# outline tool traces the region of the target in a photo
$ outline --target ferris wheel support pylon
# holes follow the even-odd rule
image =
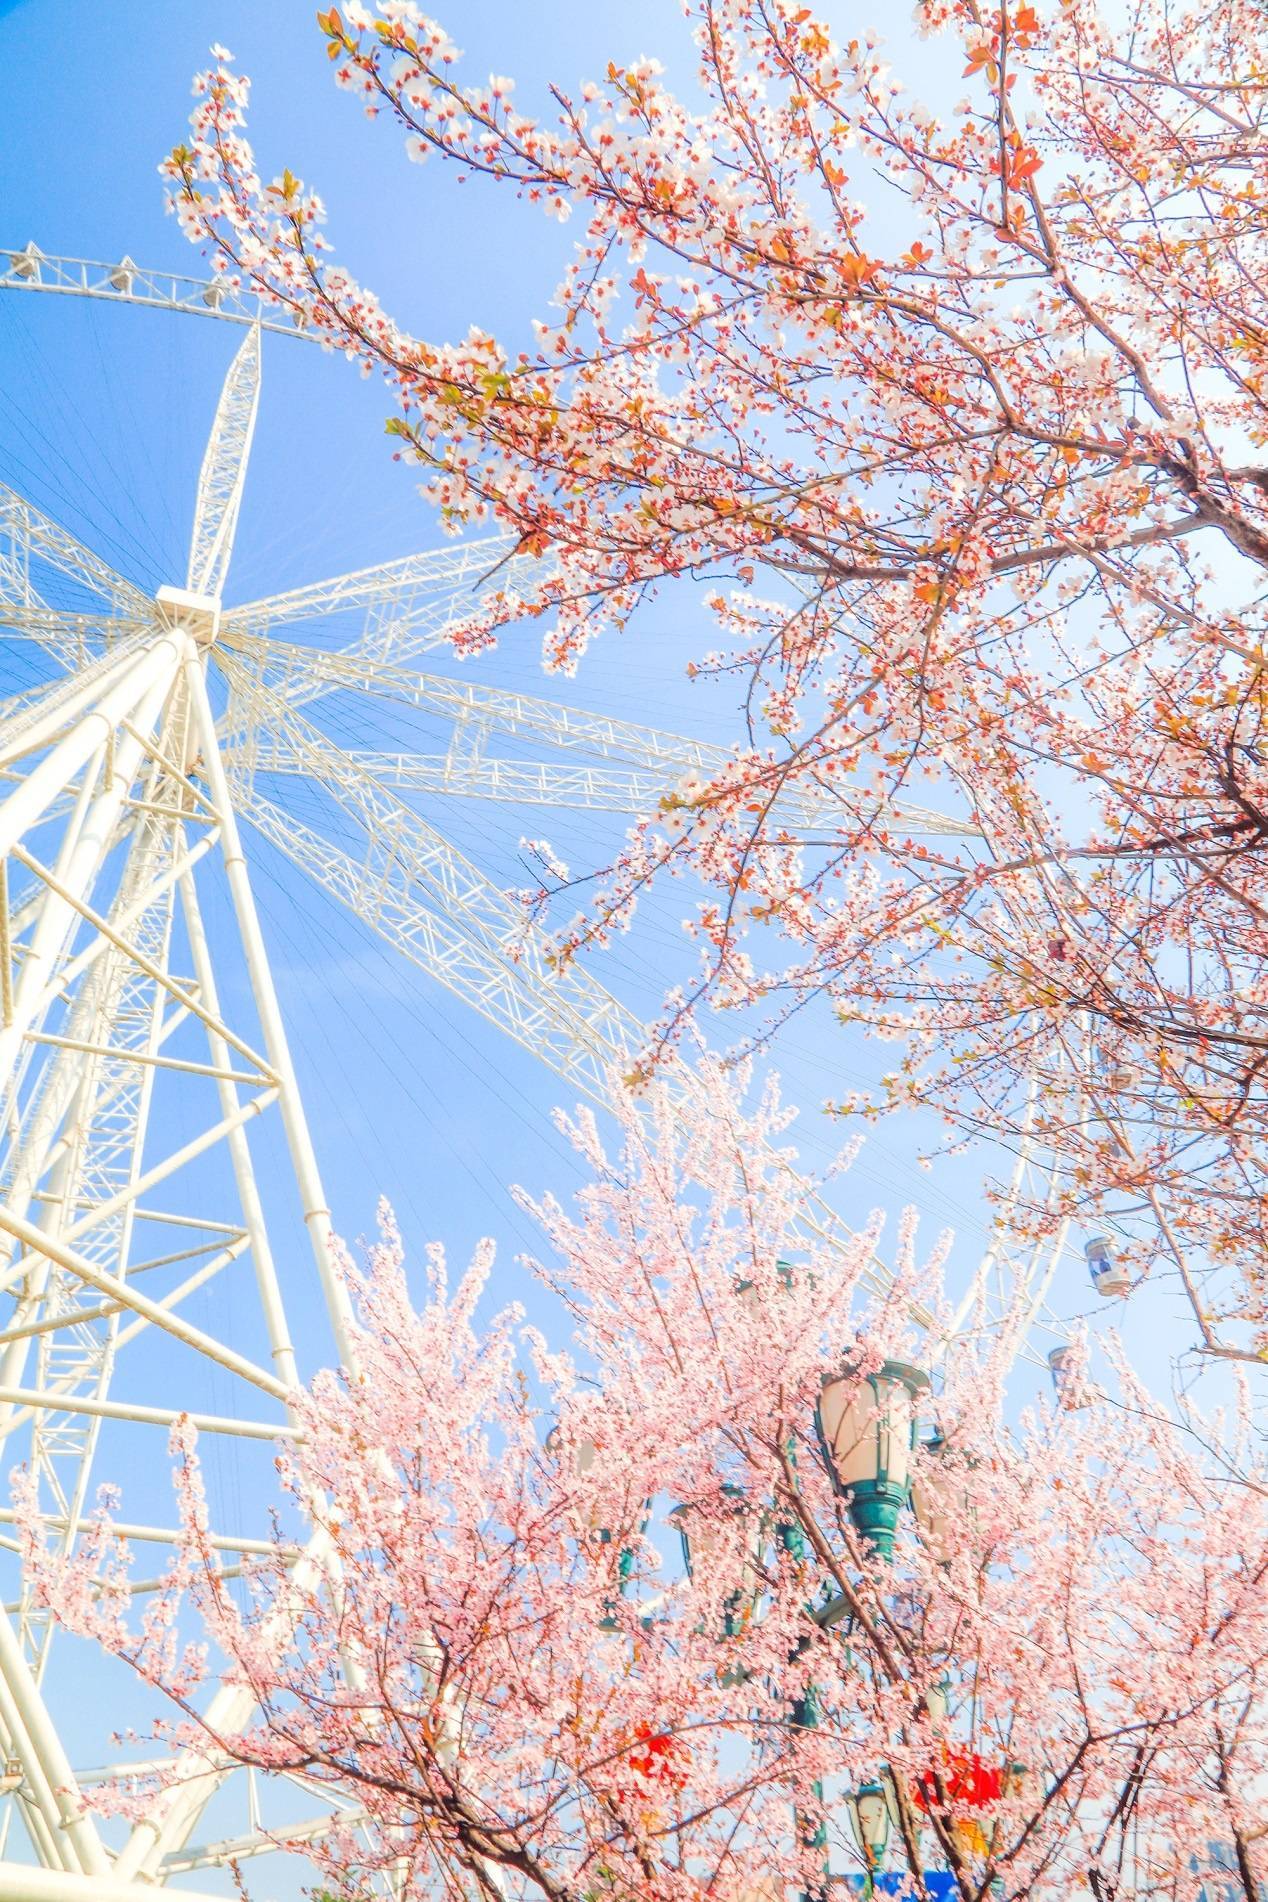
[[[153,1902],[156,1892],[153,1884],[118,1879],[113,1873],[97,1872],[89,1874],[6,1864],[0,1860],[0,1902]],[[181,1888],[181,1902],[226,1902],[223,1893],[213,1894]]]
[[[276,990],[262,934],[206,686],[201,671],[186,660],[186,675],[202,749],[202,764],[224,833],[223,863],[262,1026],[267,1057],[279,1081],[282,1118],[303,1204],[303,1211],[343,1366],[351,1366],[355,1360],[348,1295],[335,1270],[332,1221],[306,1116],[303,1111]]]
[[[143,629],[93,662],[82,678],[22,699],[11,731],[0,732],[0,897],[0,1101],[9,1147],[0,1181],[0,1285],[16,1297],[9,1323],[0,1333],[0,1438],[26,1429],[46,1526],[67,1550],[79,1533],[99,1431],[117,1421],[161,1429],[182,1410],[108,1399],[114,1367],[140,1329],[159,1328],[175,1344],[286,1407],[298,1373],[247,1127],[277,1104],[337,1358],[350,1359],[348,1302],[334,1270],[330,1218],[269,968],[204,678],[239,506],[258,393],[259,337],[252,329],[233,363],[203,464],[186,587],[162,589]],[[46,1871],[129,1893],[129,1874],[186,1834],[224,1772],[204,1768],[191,1789],[168,1793],[111,1868],[39,1690],[52,1628],[23,1591],[20,1634],[0,1613],[0,1748],[21,1762],[31,1843]],[[194,1221],[195,1243],[137,1261],[131,1241],[138,1222],[189,1227],[190,1215],[140,1205],[206,1158],[226,1152],[242,1221]],[[22,614],[48,612],[30,582],[29,557],[74,576],[139,621],[137,594],[31,511],[10,507],[4,519],[29,542],[5,569]],[[252,1258],[271,1372],[181,1313],[192,1292],[246,1254]],[[231,901],[239,963],[264,1050],[223,1017],[214,956],[203,928],[194,870],[215,853]],[[206,1079],[220,1112],[200,1133],[153,1160],[151,1090],[162,1073]],[[209,1256],[201,1267],[155,1297],[134,1285],[135,1276]],[[174,923],[180,916],[194,972],[188,979],[170,970]],[[206,1061],[168,1050],[173,1033],[202,1027]],[[239,1695],[212,1706],[226,1730],[250,1714]],[[260,1549],[258,1541],[212,1535],[218,1549]],[[22,1384],[31,1349],[37,1354],[34,1386]],[[0,1896],[14,1892],[0,1860]],[[136,1536],[175,1536],[136,1527]]]
[[[306,1129],[285,1050],[268,1026],[269,1009],[276,1010],[276,994],[269,983],[261,986],[265,1037],[272,1051],[269,1068],[258,1071],[259,1094],[241,1108],[222,1097],[222,1123],[153,1170],[139,1176],[132,1167],[121,1190],[83,1215],[76,1212],[79,1199],[55,1194],[54,1206],[63,1208],[69,1199],[73,1205],[52,1228],[27,1221],[13,1205],[11,1194],[0,1209],[0,1228],[24,1250],[14,1267],[30,1290],[18,1313],[46,1307],[49,1277],[58,1271],[75,1283],[112,1295],[119,1311],[164,1327],[177,1340],[206,1355],[230,1372],[285,1399],[290,1381],[263,1375],[237,1355],[130,1286],[125,1275],[108,1274],[71,1245],[85,1227],[100,1226],[100,1218],[114,1209],[134,1209],[137,1189],[161,1179],[189,1153],[224,1138],[232,1148],[246,1118],[280,1096],[286,1101],[288,1131],[300,1169],[311,1162],[311,1144],[304,1145]],[[49,1721],[18,1641],[7,1623],[0,1625],[0,1715],[14,1753],[22,1760],[27,1783],[43,1810],[47,1810],[50,1799],[64,1792],[64,1802],[42,1818],[46,1827],[34,1831],[37,1849],[46,1862],[103,1876],[109,1868],[90,1824],[81,1823],[73,1776],[65,1759],[56,1748],[56,1732]],[[51,1050],[50,1075],[71,1080],[60,1096],[61,1115],[46,1116],[27,1176],[28,1183],[48,1180],[49,1158],[54,1153],[57,1131],[65,1115],[74,1111],[76,1064],[83,1039],[51,1039],[40,1047]],[[56,882],[50,883],[30,941],[33,945],[43,920],[57,913],[59,926],[68,912],[82,923],[90,909],[85,894],[91,894],[93,870],[99,869],[101,853],[95,849],[84,854],[75,894]],[[227,1037],[233,1034],[219,1021],[217,1000],[207,994],[198,999],[184,992],[208,1030],[211,1062],[205,1066],[223,1089],[238,1087],[229,1068]],[[165,632],[154,644],[167,658],[167,670],[155,684],[173,698],[188,668],[198,668],[198,655]],[[306,1212],[319,1220],[312,1235],[314,1256],[328,1272],[328,1235],[319,1224],[326,1208],[319,1182],[308,1168],[301,1181]],[[116,962],[133,962],[146,976],[158,976],[150,961],[120,932],[110,932],[107,955],[88,968],[90,977]],[[27,1032],[27,1042],[43,1037],[41,1006],[48,1005],[47,988],[33,981],[27,1009],[12,1029]],[[232,881],[240,916],[246,920],[249,938],[252,918],[245,868],[239,849]],[[144,753],[142,728],[137,730],[131,755],[122,742],[116,747],[113,778],[135,767]],[[77,1518],[71,1509],[82,1492],[82,1472],[72,1495],[63,1500],[67,1508],[65,1533],[72,1538]],[[151,1036],[142,1073],[150,1076],[164,1061]],[[248,1196],[245,1217],[248,1232],[257,1231],[261,1218],[257,1201]],[[14,856],[21,854],[22,862],[34,864],[33,855],[26,854],[12,824],[6,832]],[[58,1396],[73,1403],[73,1395],[47,1381],[38,1390],[42,1400],[46,1390],[55,1407]],[[72,1865],[56,1854],[61,1839],[80,1845]],[[15,1342],[9,1347],[6,1373],[14,1373],[21,1365],[17,1357],[26,1343]],[[101,746],[83,762],[88,773],[101,769]],[[106,725],[100,707],[74,716]],[[103,1047],[126,1062],[129,1053],[113,1042]],[[144,1124],[144,1107],[138,1103],[133,1118],[139,1130]],[[62,1318],[64,1325],[78,1326],[73,1305]],[[117,1012],[106,1011],[113,1021],[104,1035],[117,1036]],[[51,958],[55,965],[59,953],[65,961],[65,933]],[[132,895],[125,869],[120,895],[129,900]],[[19,813],[30,813],[34,802],[10,795],[19,799]],[[241,1149],[235,1159],[241,1171],[250,1168]],[[267,1259],[256,1258],[257,1275],[268,1266]],[[279,1080],[272,1065],[280,1064],[286,1072]],[[52,1177],[65,1191],[66,1175]],[[68,1814],[75,1823],[70,1835],[66,1836]],[[132,1418],[145,1419],[146,1409],[137,1409]],[[78,1078],[81,1090],[85,1074],[80,1062]],[[286,1344],[274,1335],[275,1352]],[[0,824],[4,819],[7,804],[0,807]],[[38,824],[41,814],[37,810],[32,823]],[[244,1039],[233,1038],[241,1051]],[[117,1412],[127,1418],[127,1409],[120,1407]],[[140,837],[133,853],[142,851]],[[253,974],[258,983],[260,976],[258,965]],[[44,971],[35,974],[42,984]],[[97,921],[108,930],[105,918]],[[290,1375],[288,1365],[279,1370]],[[209,739],[204,729],[204,747]]]

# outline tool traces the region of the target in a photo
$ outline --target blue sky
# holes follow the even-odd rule
[[[77,0],[0,0],[0,245],[106,260],[128,253],[143,264],[196,273],[200,263],[165,213],[156,163],[184,131],[191,77],[214,39],[228,45],[254,81],[253,134],[266,176],[288,165],[324,193],[339,254],[411,328],[438,339],[487,325],[515,349],[545,305],[571,238],[503,193],[407,164],[388,125],[368,126],[353,101],[335,92],[308,0],[132,0],[112,8]],[[536,1237],[507,1194],[509,1182],[567,1194],[576,1170],[548,1115],[569,1093],[546,1069],[377,943],[267,849],[256,852],[253,873],[313,1130],[340,1229],[350,1237],[369,1229],[380,1193],[394,1202],[411,1245],[437,1236],[461,1259],[478,1236],[493,1233],[501,1250],[496,1293],[523,1299],[548,1326],[557,1326],[513,1261]],[[182,579],[197,468],[220,382],[241,334],[225,325],[135,309],[0,293],[0,474],[146,588]],[[227,598],[239,601],[439,544],[437,527],[383,439],[384,392],[311,347],[267,339],[260,423]],[[478,73],[513,73],[525,104],[539,106],[547,77],[569,84],[647,50],[685,76],[691,57],[680,15],[668,0],[494,0],[438,8]],[[542,679],[534,634],[514,635],[469,676],[564,698],[712,739],[724,738],[734,713],[723,694],[687,686],[683,666],[711,637],[693,599],[685,592],[654,605],[622,639],[599,647],[572,688]],[[918,1172],[912,1132],[892,1128],[877,1135],[835,1198],[848,1220],[914,1199],[927,1210],[929,1230],[956,1225],[958,1271],[967,1273],[982,1245],[981,1157]],[[437,818],[461,847],[514,881],[518,834],[551,831],[575,869],[605,859],[620,829],[595,817],[566,822],[454,802]],[[808,1020],[780,1042],[775,1061],[805,1115],[798,1134],[810,1167],[826,1159],[838,1136],[815,1106],[873,1060],[845,1035]],[[595,974],[638,1010],[651,1011],[665,983],[687,971],[689,955],[669,899],[657,901]],[[350,742],[437,750],[433,736],[377,707],[347,720]],[[225,1454],[213,1478],[230,1512],[258,1471],[238,1448]],[[1073,1258],[1057,1305],[1080,1311],[1092,1302]],[[1136,1332],[1156,1333],[1167,1298],[1160,1293]],[[262,1150],[265,1171],[284,1169],[278,1134]],[[228,909],[210,901],[212,928],[225,929]]]

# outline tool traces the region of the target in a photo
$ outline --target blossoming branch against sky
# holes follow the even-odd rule
[[[91,22],[68,32],[50,64],[41,9],[29,3],[5,18],[6,223],[48,252],[201,267],[166,215],[154,168],[182,131],[191,82],[217,41],[253,80],[259,155],[265,173],[298,164],[325,195],[340,260],[423,333],[462,338],[474,321],[515,347],[532,349],[579,227],[525,219],[513,194],[408,163],[387,126],[366,126],[353,100],[330,96],[331,64],[307,6],[227,5],[205,19],[135,8],[127,45],[100,42]],[[422,990],[379,946],[262,851],[261,899],[285,981],[291,1031],[342,1227],[353,1236],[372,1224],[375,1195],[388,1192],[414,1245],[442,1231],[457,1250],[491,1230],[501,1243],[499,1276],[534,1238],[507,1195],[510,1181],[564,1186],[573,1166],[548,1121],[563,1092],[547,1072],[438,989]],[[182,565],[198,457],[234,340],[218,326],[53,299],[0,299],[0,334],[5,342],[3,475],[149,588]],[[439,544],[442,531],[382,436],[385,397],[334,361],[281,344],[266,350],[260,420],[230,580],[240,600]],[[693,90],[690,36],[675,5],[571,6],[482,8],[453,29],[474,71],[514,74],[520,109],[546,105],[554,79],[579,89],[655,48]],[[576,703],[721,742],[733,734],[739,687],[684,679],[685,657],[717,638],[697,587],[667,589],[640,621],[637,638],[597,641],[570,692]],[[969,1273],[989,1234],[977,1160],[917,1168],[919,1151],[944,1139],[932,1117],[916,1129],[874,1129],[837,1200],[856,1221],[875,1205],[917,1196],[933,1220],[954,1226],[961,1272]],[[574,875],[612,861],[625,823],[602,815],[522,815],[454,802],[444,818],[458,846],[490,853],[508,889],[550,876],[520,841],[542,839]],[[889,1061],[852,1037],[827,1043],[814,1017],[781,1036],[777,1063],[790,1099],[805,1109],[795,1137],[809,1166],[822,1166],[844,1139],[818,1106],[871,1083]],[[690,976],[695,954],[680,930],[684,905],[675,893],[645,901],[638,928],[595,962],[596,974],[651,1020],[672,978]],[[502,639],[495,679],[545,693],[537,626]],[[359,745],[392,745],[388,716],[349,738]],[[84,143],[48,137],[50,119],[85,126]],[[1074,1305],[1092,1305],[1076,1256]],[[913,39],[906,52],[930,70],[927,48]],[[407,742],[434,749],[437,740],[417,728]]]

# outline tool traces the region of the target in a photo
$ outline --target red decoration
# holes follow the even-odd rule
[[[1003,1795],[1004,1773],[996,1767],[987,1763],[975,1752],[945,1748],[941,1768],[923,1773],[917,1779],[914,1799],[918,1807],[926,1813],[949,1810],[957,1811],[989,1808]]]
[[[675,1790],[683,1789],[687,1781],[686,1763],[689,1759],[684,1744],[667,1733],[653,1731],[649,1724],[641,1722],[635,1726],[634,1735],[640,1747],[629,1752],[628,1761],[630,1767],[646,1785],[657,1784]]]

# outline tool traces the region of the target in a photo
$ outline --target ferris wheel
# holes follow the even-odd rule
[[[162,1460],[162,1434],[206,1391],[223,1403],[192,1412],[200,1433],[255,1449],[265,1499],[268,1449],[290,1432],[286,1403],[304,1360],[350,1357],[349,1314],[333,1262],[329,1212],[248,863],[260,838],[406,960],[600,1104],[643,1038],[638,1016],[576,964],[555,969],[517,902],[421,808],[428,797],[641,814],[681,779],[722,765],[719,747],[508,689],[427,671],[426,655],[447,648],[496,570],[499,587],[531,589],[543,570],[495,535],[234,606],[227,581],[259,399],[263,335],[304,333],[231,287],[116,265],[50,258],[30,246],[8,254],[0,288],[104,298],[209,316],[244,328],[206,441],[185,576],[147,595],[19,495],[0,487],[0,637],[35,643],[58,669],[48,683],[0,703],[0,1285],[10,1303],[0,1322],[0,1428],[9,1467],[24,1460],[37,1479],[49,1529],[68,1550],[85,1529],[97,1486]],[[200,1820],[217,1814],[230,1765],[195,1757],[112,1849],[87,1808],[67,1737],[83,1731],[51,1660],[55,1633],[13,1562],[14,1594],[0,1614],[0,1897],[139,1898],[157,1884],[274,1848],[249,1781],[240,1827],[196,1843]],[[1014,1238],[1005,1219],[959,1310],[959,1326],[987,1324],[1019,1288],[1036,1326],[1067,1239],[1060,1223],[1039,1245]],[[444,754],[346,745],[325,716],[350,695],[429,714],[451,733]],[[256,1526],[216,1522],[211,1542],[232,1560],[267,1548],[264,1513]],[[1032,1203],[1054,1194],[1043,1160],[1022,1145],[1011,1193]],[[250,1720],[244,1693],[222,1689],[210,1715],[222,1735]],[[790,799],[785,822],[808,830],[832,822],[829,800]],[[261,1172],[258,1143],[268,1124],[279,1127],[286,1169]],[[908,829],[965,834],[961,822],[910,809]],[[171,1527],[137,1523],[121,1528],[136,1544],[171,1545]],[[319,1816],[284,1823],[289,1842],[329,1825],[328,1800]],[[10,1513],[0,1508],[0,1552],[17,1553]],[[836,1217],[812,1203],[806,1221],[831,1237]],[[113,1763],[94,1778],[134,1779],[145,1766]],[[332,647],[320,631],[352,619],[354,635]],[[210,890],[219,893],[220,929],[207,927]],[[321,1565],[311,1548],[295,1554],[297,1569]]]

